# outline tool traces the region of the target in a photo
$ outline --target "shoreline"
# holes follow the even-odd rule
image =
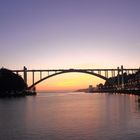
[[[115,93],[118,94],[116,93],[121,94],[129,94],[136,95],[140,96],[140,90],[94,90],[96,91],[86,92],[87,93]]]
[[[26,90],[28,91],[24,90],[26,91],[3,91],[1,95],[0,93],[0,98],[11,97],[23,97],[30,96],[34,96],[38,93],[36,91],[32,91]]]

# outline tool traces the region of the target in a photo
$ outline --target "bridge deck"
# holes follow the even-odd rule
[[[53,71],[51,72],[62,71],[118,71],[118,69],[34,69],[30,70],[28,69],[25,71],[30,72],[50,72]],[[136,71],[140,70],[140,69],[135,68],[131,68],[127,69],[125,68],[122,70],[127,71]],[[25,70],[11,70],[14,72],[22,72]],[[121,70],[120,68],[119,70]]]

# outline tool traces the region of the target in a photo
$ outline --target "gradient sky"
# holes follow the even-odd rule
[[[140,53],[140,0],[0,0],[0,65],[11,69],[21,69],[24,65],[30,69],[72,68],[115,68],[123,64],[126,67],[131,67],[136,68],[140,67],[139,63],[140,59],[139,51]],[[73,81],[80,81],[85,79],[85,86],[92,83],[97,78],[88,77],[84,75],[67,74],[47,81],[52,89],[58,85],[57,88],[64,88],[64,85],[72,86]],[[44,84],[39,86],[43,87]],[[76,86],[81,84],[75,84]]]

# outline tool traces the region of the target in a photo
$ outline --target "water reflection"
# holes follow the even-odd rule
[[[140,127],[140,97],[132,95],[112,94],[104,94],[66,93],[44,93],[39,94],[35,97],[30,96],[25,98],[15,99],[17,98],[9,99],[0,99],[0,130],[1,132],[0,139],[4,139],[8,140],[15,139],[13,140],[23,139],[30,140],[34,139],[39,140],[45,139],[54,140],[82,140],[80,139],[87,140],[85,139],[91,140],[95,139],[99,140],[126,139],[126,140],[139,139],[140,137],[139,131]]]
[[[140,96],[135,96],[135,101],[136,111],[139,112],[140,112]]]

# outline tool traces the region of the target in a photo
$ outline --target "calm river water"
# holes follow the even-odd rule
[[[38,93],[38,96],[29,96],[24,98],[20,98],[0,99],[0,140],[140,140],[140,104],[138,101],[138,96],[131,95],[109,94],[99,93],[101,94],[93,93],[92,94],[86,93]]]

